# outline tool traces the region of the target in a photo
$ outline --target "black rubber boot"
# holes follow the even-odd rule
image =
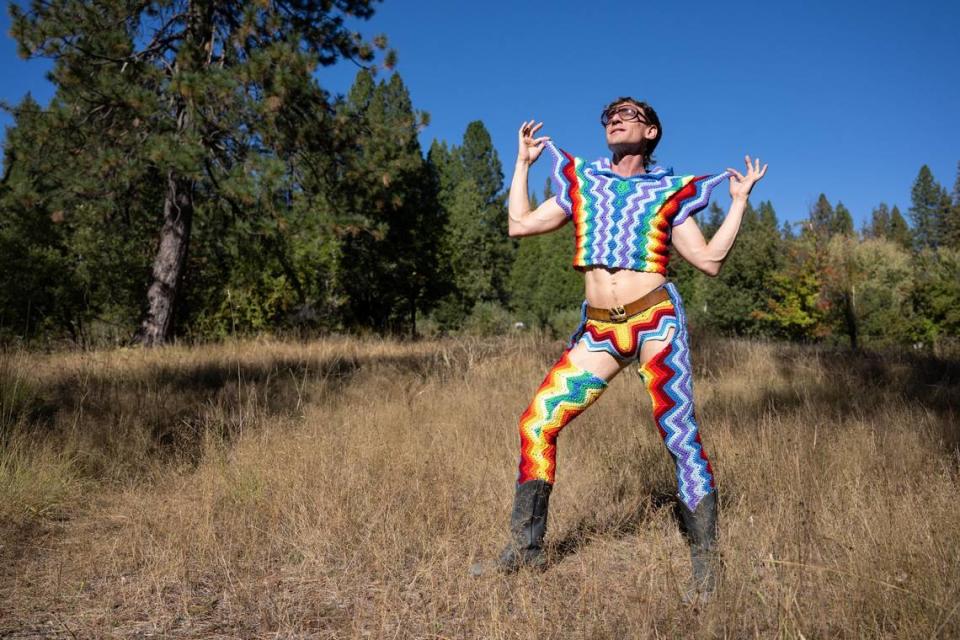
[[[471,569],[471,574],[478,576],[487,573],[492,569],[504,573],[512,573],[523,567],[542,568],[545,564],[543,541],[545,535],[548,513],[549,498],[552,488],[551,484],[541,480],[531,480],[517,486],[510,522],[511,540],[492,567],[481,564],[474,565]]]
[[[720,562],[717,543],[717,494],[715,490],[701,499],[695,510],[691,511],[681,502],[680,507],[684,525],[686,529],[691,548],[692,572],[692,585],[684,599],[688,602],[709,600],[716,588],[720,566]]]

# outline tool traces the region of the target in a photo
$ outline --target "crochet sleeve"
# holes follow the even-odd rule
[[[689,216],[697,213],[707,206],[714,188],[728,178],[729,172],[719,174],[700,176],[695,177],[682,189],[675,196],[679,209],[672,222],[673,227],[683,223]]]
[[[579,184],[576,172],[576,158],[555,146],[552,141],[547,141],[544,146],[550,154],[553,163],[551,178],[557,201],[568,217],[572,217],[574,196]]]

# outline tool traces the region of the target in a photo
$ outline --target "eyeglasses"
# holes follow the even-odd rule
[[[628,105],[624,105],[602,112],[600,120],[604,128],[615,115],[619,116],[622,122],[638,121],[645,125],[650,123],[640,117],[641,113],[640,109],[634,106]]]

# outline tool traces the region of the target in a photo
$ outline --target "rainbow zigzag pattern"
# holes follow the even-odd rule
[[[607,387],[607,383],[602,379],[573,365],[566,352],[548,373],[529,406],[520,418],[521,455],[519,466],[518,485],[535,478],[553,483],[555,476],[556,454],[556,439],[561,429],[594,402]]]
[[[586,320],[580,340],[586,343],[587,349],[591,351],[604,351],[622,360],[628,360],[637,356],[644,340],[665,340],[671,328],[677,329],[677,319],[672,301],[666,300],[641,312],[622,323],[616,323],[591,320]]]
[[[714,487],[714,479],[711,465],[703,449],[693,409],[693,393],[689,354],[685,330],[677,330],[669,344],[639,369],[652,398],[654,417],[661,435],[675,462],[679,496],[690,510],[694,510],[702,497],[710,493]],[[682,308],[678,308],[680,324],[684,322]]]
[[[727,173],[703,176],[674,176],[672,171],[658,167],[646,174],[624,178],[611,172],[609,160],[603,159],[589,163],[558,148],[548,140],[546,147],[554,158],[553,180],[556,186],[558,203],[573,220],[575,233],[574,267],[581,269],[592,264],[665,274],[669,256],[669,244],[672,226],[679,224],[692,214],[706,206],[713,188],[727,177]]]

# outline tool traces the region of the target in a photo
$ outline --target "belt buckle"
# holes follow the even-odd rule
[[[623,322],[627,319],[625,308],[621,305],[617,306],[609,309],[610,322]]]

